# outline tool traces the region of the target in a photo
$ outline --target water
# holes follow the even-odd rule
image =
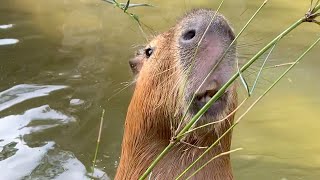
[[[106,115],[94,178],[108,179],[114,176],[119,157],[123,126],[127,107],[132,93],[132,87],[124,90],[109,101],[107,100],[133,79],[127,62],[132,56],[136,46],[146,42],[136,25],[130,18],[117,9],[101,1],[83,0],[46,1],[26,0],[2,0],[0,8],[0,126],[0,179],[89,179],[92,175],[88,173],[92,164],[102,109],[106,109]],[[270,94],[249,113],[235,130],[233,138],[233,148],[241,147],[245,149],[232,155],[234,173],[237,179],[277,179],[281,180],[320,179],[320,145],[317,139],[320,135],[320,99],[318,95],[320,88],[318,78],[320,74],[319,47],[318,45]],[[239,52],[242,63],[269,40],[303,15],[308,7],[309,1],[292,2],[287,0],[276,2],[271,1],[239,41]],[[143,22],[153,29],[147,33],[164,31],[174,23],[176,18],[182,15],[186,10],[199,7],[216,8],[219,2],[179,0],[180,1],[146,1],[158,7],[154,8],[136,8],[133,12],[138,14]],[[306,25],[297,29],[278,45],[267,66],[293,61],[319,35],[319,27],[314,25]],[[238,32],[259,5],[260,1],[242,1],[227,1],[222,10]],[[255,92],[260,93],[284,68],[266,70]],[[250,71],[257,70],[264,59],[261,59]],[[248,80],[251,85],[255,77],[247,73]],[[244,91],[239,91],[243,98]]]

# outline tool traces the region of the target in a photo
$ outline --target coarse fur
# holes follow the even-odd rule
[[[156,157],[169,143],[180,127],[186,124],[200,107],[199,103],[193,103],[189,110],[187,106],[196,90],[234,38],[234,34],[229,24],[222,15],[218,14],[210,25],[210,18],[214,16],[216,12],[209,10],[201,9],[189,12],[173,27],[167,31],[155,37],[130,63],[136,78],[136,87],[127,111],[121,156],[115,179],[119,180],[138,179]],[[151,179],[174,179],[200,155],[206,150],[198,147],[209,146],[229,128],[233,121],[233,114],[227,120],[196,131],[187,135],[182,142],[175,145],[169,153],[165,155],[155,167],[150,175]],[[235,110],[237,104],[236,88],[233,84],[196,124],[197,126],[222,119]],[[219,66],[205,82],[199,92],[204,92],[214,84],[215,90],[219,89],[231,76],[234,71],[234,63],[236,59],[236,49],[233,45]],[[211,162],[196,174],[193,179],[233,180],[229,155],[224,155]],[[186,175],[183,179],[187,177],[211,158],[223,152],[230,150],[231,142],[231,132],[220,140],[219,144],[205,155]],[[186,43],[181,37],[186,34],[185,31],[190,32],[189,27],[196,27],[196,34],[191,39],[187,37]],[[205,32],[204,27],[210,27],[199,47],[193,41],[199,42],[200,38]],[[187,114],[185,120],[180,122],[185,112]],[[151,49],[149,53],[143,53]]]

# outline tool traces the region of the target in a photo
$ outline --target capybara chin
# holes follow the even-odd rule
[[[169,30],[153,38],[129,63],[136,77],[135,91],[128,108],[123,139],[121,156],[115,179],[120,180],[138,179],[148,167],[158,154],[166,147],[177,130],[180,123],[183,127],[203,106],[228,80],[234,73],[234,65],[236,61],[236,45],[230,47],[223,59],[219,62],[222,56],[235,37],[233,30],[228,22],[222,15],[211,10],[200,9],[189,12],[184,16]],[[224,121],[200,129],[188,134],[182,141],[175,145],[172,149],[155,167],[150,175],[150,179],[174,179],[200,155],[206,150],[200,147],[209,146],[229,128],[233,121],[233,115]],[[221,120],[235,110],[237,103],[236,88],[233,84],[224,93],[197,122],[195,126]],[[233,180],[229,154],[218,158],[211,162],[196,174],[193,179]],[[231,132],[221,139],[219,144],[203,157],[182,179],[184,179],[210,159],[220,153],[230,150],[231,140]],[[182,123],[180,122],[184,114],[188,114]],[[212,67],[216,67],[211,74]]]

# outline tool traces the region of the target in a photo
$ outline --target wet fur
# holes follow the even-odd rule
[[[134,179],[138,179],[148,167],[155,158],[169,143],[181,120],[186,105],[183,99],[183,85],[187,80],[187,76],[180,62],[181,58],[178,51],[176,33],[178,27],[173,27],[168,31],[154,38],[148,46],[155,47],[154,54],[148,59],[140,57],[144,64],[138,70],[135,90],[128,109],[125,126],[120,163],[118,167],[115,179],[119,180]],[[153,170],[150,179],[172,179],[177,176],[187,167],[200,155],[206,150],[193,147],[196,146],[209,146],[230,127],[233,120],[233,116],[222,122],[198,132],[191,133],[183,140],[193,146],[183,143],[178,143],[156,166]],[[229,180],[233,179],[229,155],[225,155],[213,161],[193,177],[193,179],[202,179]],[[214,148],[208,153],[204,157],[183,179],[214,156],[222,152],[230,150],[231,142],[231,132],[220,141],[219,145]],[[215,120],[222,119],[234,110],[237,105],[235,85],[228,89],[229,93],[227,99],[227,108],[217,116]],[[187,115],[187,120],[190,120],[191,115]]]

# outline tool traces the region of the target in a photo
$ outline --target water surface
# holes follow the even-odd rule
[[[0,8],[0,149],[0,179],[90,179],[88,172],[92,163],[102,109],[106,109],[106,113],[95,176],[106,180],[113,177],[119,160],[120,148],[126,110],[133,88],[126,89],[108,101],[109,97],[117,93],[127,82],[131,82],[132,78],[128,63],[138,45],[144,44],[145,40],[134,22],[119,10],[101,1],[84,0],[80,1],[72,0],[45,1],[27,0],[2,0]],[[319,96],[320,84],[318,79],[320,75],[319,46],[317,46],[271,93],[248,114],[234,131],[233,148],[241,147],[245,149],[232,155],[235,179],[259,179],[263,180],[276,179],[283,180],[320,179],[320,145],[317,139],[320,135],[320,100]],[[270,2],[239,41],[239,56],[242,63],[266,43],[304,14],[309,5],[309,1],[300,1],[293,3],[288,0]],[[189,9],[203,7],[215,9],[219,3],[206,0],[196,1],[178,0],[176,1],[144,1],[157,6],[153,8],[137,8],[133,12],[139,15],[143,23],[150,27],[146,32],[151,35],[165,30],[175,23],[176,18],[182,15]],[[319,27],[314,25],[306,25],[297,29],[279,44],[266,66],[294,61],[298,56],[319,35]],[[241,0],[237,1],[227,0],[222,10],[238,32],[259,5],[260,1]],[[285,68],[277,68],[264,71],[256,89],[258,95]],[[262,59],[249,70],[256,71],[262,63]],[[246,76],[251,86],[255,77],[247,73]],[[244,97],[244,91],[240,89],[240,96]]]

